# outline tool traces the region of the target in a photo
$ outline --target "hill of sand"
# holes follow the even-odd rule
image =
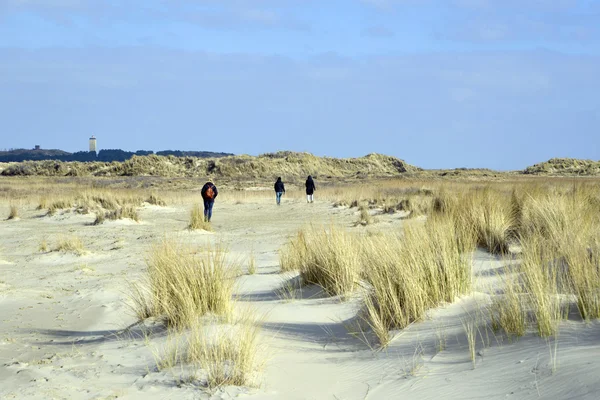
[[[524,174],[541,175],[574,176],[595,176],[600,175],[600,161],[587,160],[567,158],[554,158],[545,162],[539,163],[526,168],[523,172]]]
[[[380,177],[397,176],[402,173],[418,171],[419,169],[397,158],[376,154],[370,154],[364,157],[343,159],[324,157],[318,157],[308,153],[279,152],[255,157],[246,155],[217,158],[180,157],[155,155],[143,156],[136,156],[124,162],[115,162],[109,163],[93,162],[30,161],[18,163],[0,163],[0,173],[5,176],[150,176],[173,177],[203,177],[212,176],[222,179],[245,179],[261,177],[275,177],[283,174],[289,179],[305,177],[310,174],[319,177],[344,177],[348,178],[374,176]]]
[[[282,207],[276,207],[274,198],[241,202],[216,202],[213,220],[215,233],[186,231],[191,204],[162,207],[146,205],[140,211],[142,222],[110,222],[97,226],[90,225],[95,216],[64,212],[45,217],[43,211],[22,208],[20,220],[0,221],[0,399],[231,399],[334,399],[357,400],[390,399],[597,399],[600,392],[600,323],[563,322],[558,340],[545,341],[531,332],[512,344],[486,330],[478,333],[475,366],[471,362],[463,325],[478,306],[488,303],[503,261],[480,251],[473,258],[475,293],[452,304],[433,310],[425,321],[416,323],[401,331],[386,351],[373,351],[346,330],[346,323],[356,317],[358,304],[352,300],[345,302],[321,295],[316,287],[306,287],[293,302],[282,299],[275,292],[288,277],[278,273],[278,250],[288,237],[307,222],[335,222],[349,229],[377,231],[399,230],[404,223],[419,223],[419,220],[402,220],[398,214],[378,215],[379,222],[369,227],[354,227],[356,209],[338,208],[318,201],[309,205],[302,199],[285,198]],[[132,329],[123,330],[136,321],[126,302],[127,280],[137,280],[145,269],[144,258],[151,244],[165,235],[193,244],[221,241],[228,245],[234,258],[245,259],[253,248],[257,263],[257,274],[240,276],[238,294],[242,305],[251,305],[265,316],[261,339],[268,345],[261,389],[226,387],[210,394],[191,384],[177,382],[179,370],[156,372],[151,346]],[[88,252],[80,255],[39,250],[44,239],[51,249],[60,235],[79,236]],[[155,345],[165,344],[165,332],[157,331],[150,341]],[[437,348],[441,337],[446,348]]]

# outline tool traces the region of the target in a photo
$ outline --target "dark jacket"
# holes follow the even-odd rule
[[[285,188],[284,184],[281,179],[282,178],[278,178],[274,185],[274,188],[275,192],[281,192],[285,193]]]
[[[206,182],[204,186],[202,187],[201,191],[201,195],[204,200],[213,200],[217,198],[218,192],[217,187],[211,182]],[[210,186],[212,189],[214,193],[214,197],[211,199],[206,196],[206,192]]]
[[[311,176],[308,176],[308,177],[305,184],[306,188],[306,194],[308,195],[312,195],[316,189],[315,183],[314,182]]]

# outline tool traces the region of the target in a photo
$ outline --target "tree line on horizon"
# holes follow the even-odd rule
[[[134,152],[126,151],[119,149],[104,149],[97,152],[93,151],[82,151],[71,153],[60,150],[51,150],[37,149],[33,150],[27,149],[16,149],[7,151],[0,151],[0,162],[15,162],[32,161],[53,160],[71,162],[75,161],[82,162],[110,162],[117,161],[122,162],[130,159],[134,156],[145,156],[155,154],[161,156],[190,157],[209,158],[230,156],[234,154],[220,152],[167,150],[155,152],[150,150],[138,150]]]

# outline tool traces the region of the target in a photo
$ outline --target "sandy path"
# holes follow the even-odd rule
[[[489,347],[479,344],[475,370],[470,360],[462,323],[477,305],[488,300],[487,291],[501,262],[481,252],[475,255],[476,294],[433,312],[428,320],[405,329],[385,352],[372,352],[361,341],[348,335],[344,324],[355,316],[358,304],[320,296],[313,288],[307,288],[299,299],[287,303],[274,292],[285,278],[278,273],[278,249],[304,222],[334,222],[351,227],[356,219],[353,210],[332,208],[330,204],[287,200],[283,206],[277,208],[272,200],[238,204],[216,203],[214,214],[215,234],[185,231],[190,207],[144,207],[141,211],[142,223],[112,222],[99,226],[89,226],[95,216],[67,213],[45,218],[36,210],[23,210],[21,220],[0,222],[0,398],[142,398],[146,399],[227,398],[237,395],[260,399],[342,399],[441,398],[470,399],[597,398],[600,391],[600,324],[564,323],[558,343],[558,369],[552,374],[552,344],[531,334],[512,344],[482,333],[480,342],[489,341]],[[125,335],[121,330],[136,321],[124,302],[128,279],[134,279],[144,270],[144,257],[151,243],[166,234],[193,243],[222,240],[231,248],[233,258],[245,259],[253,247],[259,267],[256,275],[240,277],[239,298],[266,314],[263,338],[269,346],[269,358],[261,389],[226,389],[211,396],[192,386],[175,386],[173,373],[154,371],[152,353],[142,340],[135,338],[136,329]],[[58,235],[74,235],[81,238],[90,253],[80,256],[38,250],[44,238],[52,248]],[[379,217],[379,222],[368,229],[398,229],[403,221],[396,215]],[[440,333],[446,337],[446,348],[441,352],[436,349]]]

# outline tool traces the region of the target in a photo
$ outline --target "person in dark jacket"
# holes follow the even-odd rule
[[[285,194],[285,187],[281,177],[278,177],[277,180],[274,185],[274,189],[276,193],[276,199],[277,205],[280,205],[282,195]]]
[[[316,191],[316,187],[314,182],[312,176],[309,175],[307,179],[305,184],[306,188],[307,202],[309,203],[313,203],[314,199],[314,191]]]
[[[217,188],[211,181],[207,181],[204,185],[201,190],[201,195],[203,199],[204,203],[204,215],[205,221],[210,222],[212,215],[212,211],[215,200],[218,194]]]

